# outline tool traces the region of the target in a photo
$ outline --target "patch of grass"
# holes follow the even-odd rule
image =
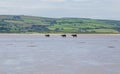
[[[95,32],[100,33],[120,33],[118,31],[111,29],[96,29]]]

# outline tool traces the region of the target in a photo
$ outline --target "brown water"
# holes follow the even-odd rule
[[[55,35],[53,35],[49,38],[39,35],[0,35],[0,74],[120,74],[120,35],[80,35],[76,38],[73,38],[69,36],[65,38]]]

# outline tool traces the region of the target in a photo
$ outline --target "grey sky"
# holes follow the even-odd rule
[[[120,7],[119,9],[120,5],[120,0],[0,0],[0,15],[29,15],[36,16],[53,17],[72,17],[89,18],[106,19],[116,19],[120,20]]]

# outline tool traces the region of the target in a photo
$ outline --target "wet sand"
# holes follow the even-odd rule
[[[74,38],[69,35],[71,34],[66,34],[69,36],[65,38],[64,38],[59,35],[61,34],[52,34],[52,36],[48,38],[43,35],[45,34],[0,34],[0,74],[120,74],[120,44],[120,35],[118,34],[79,34],[77,38]]]

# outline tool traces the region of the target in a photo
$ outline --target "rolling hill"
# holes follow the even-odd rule
[[[0,33],[120,33],[120,21],[116,20],[103,20],[97,19],[81,18],[55,18],[39,17],[32,16],[18,15],[0,15]]]

